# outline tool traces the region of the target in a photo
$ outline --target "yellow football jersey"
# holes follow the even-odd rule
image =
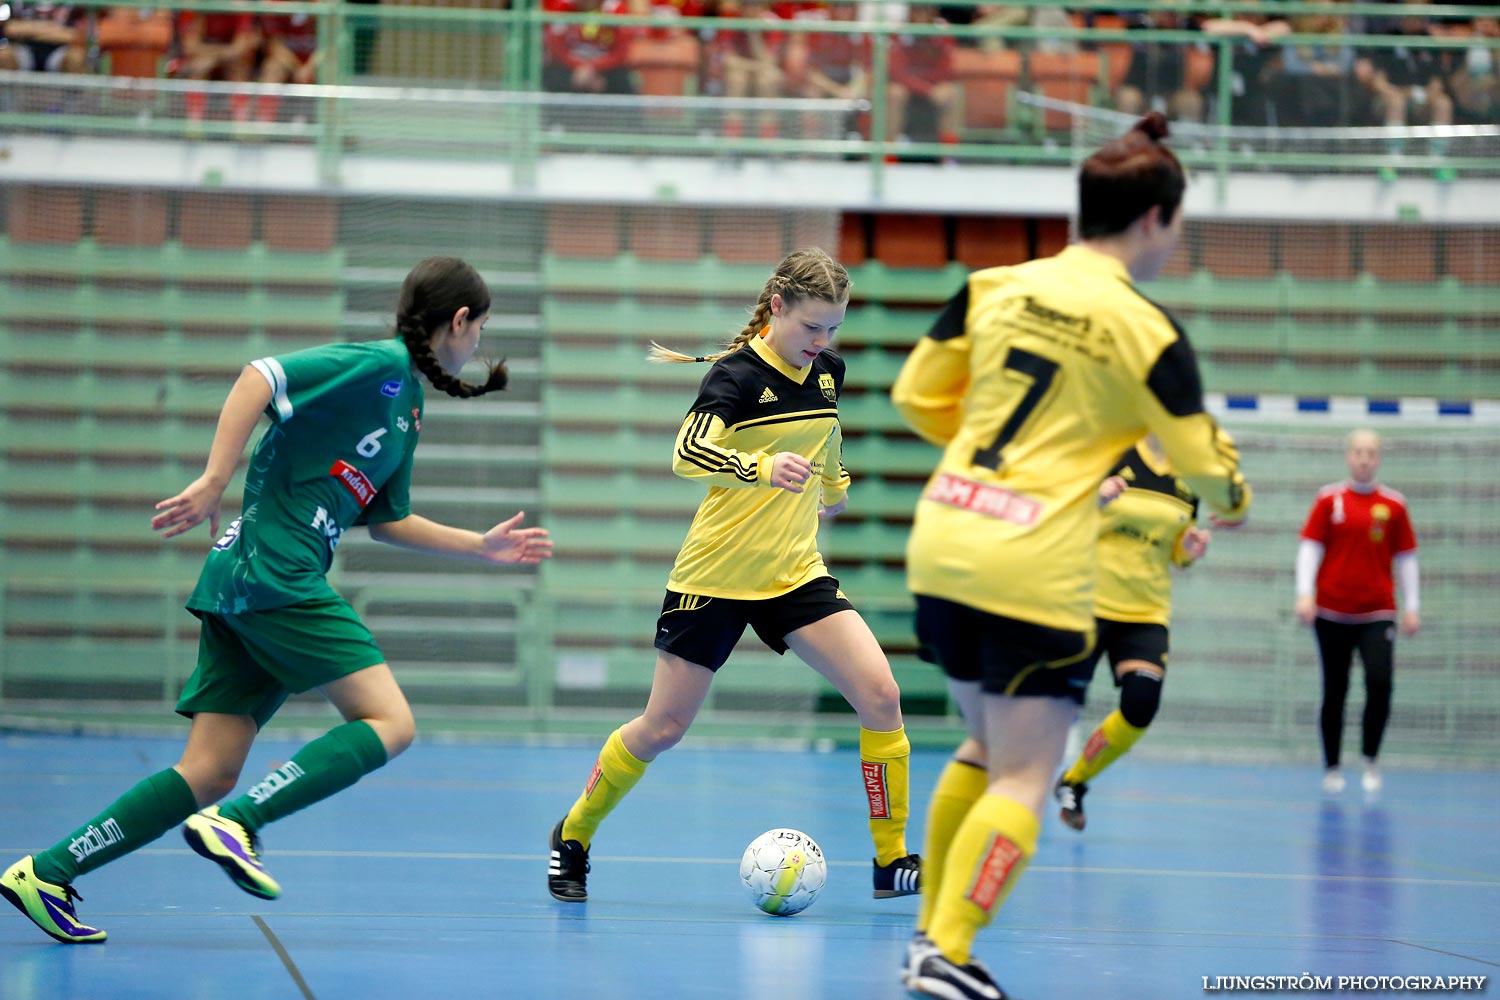
[[[1155,433],[1179,474],[1204,501],[1228,520],[1243,517],[1251,499],[1233,443],[1204,409],[1198,366],[1186,336],[1166,312],[1136,291],[1122,262],[1083,246],[1072,246],[1053,257],[973,273],[908,358],[892,391],[894,405],[913,429],[945,450],[918,504],[907,552],[908,584],[914,593],[950,599],[992,613],[1066,630],[1084,631],[1092,627],[1099,523],[1098,486],[1119,455],[1149,432]]]
[[[827,349],[802,370],[788,365],[760,338],[717,361],[709,371],[676,440],[673,468],[677,475],[709,485],[666,585],[675,592],[734,599],[763,599],[778,596],[829,573],[817,548],[818,504],[834,505],[844,498],[851,480],[841,461],[841,435],[836,406],[846,368],[837,353]],[[770,485],[773,457],[778,452],[793,452],[809,459],[813,472],[800,495]]]
[[[1191,563],[1180,545],[1185,534],[1197,522],[1198,500],[1186,483],[1173,474],[1168,463],[1159,459],[1138,443],[1108,473],[1126,479],[1127,489],[1103,508],[1098,548],[1098,587],[1095,599],[1095,616],[1113,621],[1170,625],[1173,566],[1184,567]]]

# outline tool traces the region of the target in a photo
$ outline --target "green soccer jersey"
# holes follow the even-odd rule
[[[410,469],[420,429],[424,394],[403,342],[395,340],[330,345],[251,362],[272,388],[273,397],[266,411],[272,423],[256,446],[247,472],[242,512],[215,543],[187,605],[190,610],[229,614],[278,608],[335,594],[325,578],[342,532],[350,526],[395,521],[410,515]]]

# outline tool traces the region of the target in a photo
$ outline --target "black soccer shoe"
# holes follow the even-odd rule
[[[590,870],[589,851],[578,840],[563,840],[562,835],[563,821],[559,821],[551,833],[548,884],[549,893],[557,900],[564,902],[585,902],[587,898],[586,879]]]
[[[928,941],[913,958],[913,965],[909,970],[904,982],[910,996],[917,998],[938,998],[942,1000],[1017,1000],[996,983],[985,966],[976,961],[960,966],[947,959],[935,945]]]
[[[920,872],[921,864],[920,855],[910,854],[882,867],[876,859],[873,863],[873,897],[878,899],[920,894]]]
[[[1083,798],[1089,788],[1085,782],[1069,783],[1060,778],[1054,788],[1053,794],[1060,807],[1059,816],[1064,823],[1075,831],[1082,831],[1087,823],[1083,805]]]

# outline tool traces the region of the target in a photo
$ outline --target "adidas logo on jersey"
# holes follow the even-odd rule
[[[759,399],[759,403],[765,404],[777,402],[778,398],[774,392],[767,386]]]

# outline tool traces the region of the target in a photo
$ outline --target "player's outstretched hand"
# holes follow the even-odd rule
[[[818,511],[818,517],[821,519],[830,519],[837,516],[846,509],[848,502],[848,494],[834,505],[821,505]]]
[[[1196,561],[1203,558],[1209,547],[1212,537],[1211,531],[1194,527],[1189,529],[1184,533],[1182,541],[1183,551],[1191,560]]]
[[[185,533],[205,520],[209,521],[211,537],[217,538],[219,534],[220,511],[223,488],[205,476],[197,479],[177,495],[157,503],[154,509],[158,511],[150,523],[153,530],[162,531],[164,540]]]
[[[1233,520],[1226,520],[1219,515],[1214,513],[1210,513],[1208,519],[1210,523],[1215,527],[1226,530],[1234,530],[1240,528],[1246,523],[1245,519]]]
[[[536,564],[552,555],[553,544],[547,530],[539,527],[519,528],[526,512],[521,511],[509,519],[496,525],[482,536],[482,555],[486,561],[499,564]]]
[[[772,462],[771,485],[794,493],[801,493],[811,474],[811,464],[806,458],[798,454],[789,452],[782,452],[774,455]]]
[[[1105,506],[1119,497],[1128,487],[1127,481],[1121,476],[1113,475],[1105,479],[1101,484],[1099,491],[1099,502],[1101,507]]]

